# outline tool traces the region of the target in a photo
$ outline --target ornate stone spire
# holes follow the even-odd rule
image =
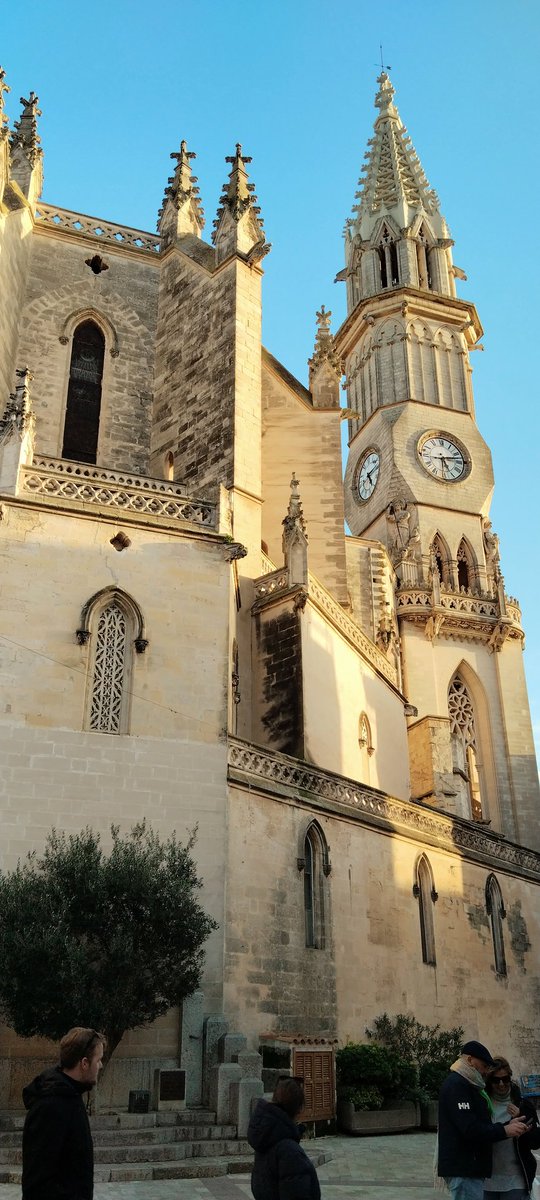
[[[307,547],[307,536],[300,495],[298,491],[299,482],[294,474],[290,484],[291,492],[287,514],[283,521],[283,532],[282,543],[285,565],[288,569],[289,575],[289,586],[307,584],[308,578]]]
[[[334,347],[334,339],[330,329],[331,311],[327,311],[323,304],[316,314],[317,327],[314,351],[312,357],[308,360],[309,374],[309,386],[316,407],[339,407],[339,382],[342,372],[341,361]]]
[[[38,107],[38,98],[32,90],[28,99],[21,97],[20,102],[24,107],[20,119],[15,124],[11,140],[12,150],[20,146],[26,157],[33,167],[38,159],[43,153],[40,147],[40,140],[37,130],[37,117],[41,115],[41,111]]]
[[[191,161],[196,157],[195,152],[188,152],[186,140],[182,140],[179,152],[172,153],[170,157],[176,160],[176,167],[173,176],[169,178],[161,208],[158,215],[158,229],[165,243],[177,237],[189,234],[199,237],[204,226],[204,214],[197,184],[197,177],[191,173]]]
[[[21,97],[20,103],[24,106],[21,117],[15,124],[10,141],[12,166],[11,171],[12,177],[33,206],[41,192],[43,181],[43,169],[42,165],[43,155],[37,130],[37,117],[41,115],[38,105],[38,98],[32,91],[28,99]]]
[[[242,154],[242,146],[237,142],[235,154],[226,158],[226,162],[232,164],[228,180],[225,184],[214,224],[212,239],[216,247],[219,261],[238,251],[249,259],[250,264],[258,262],[270,250],[270,245],[265,242],[264,230],[253,184],[249,182],[245,166],[253,160]]]
[[[431,189],[406,129],[393,102],[395,91],[387,74],[383,72],[378,78],[379,88],[374,104],[380,109],[375,125],[375,136],[370,140],[359,182],[358,203],[353,210],[357,215],[353,222],[363,237],[369,236],[376,220],[384,213],[393,213],[400,228],[408,226],[413,216],[422,208],[428,215],[439,212],[439,202],[436,193]]]
[[[452,243],[436,192],[431,188],[394,102],[394,87],[384,70],[378,78],[379,89],[374,102],[379,112],[375,122],[374,135],[369,141],[352,215],[345,228],[346,270],[338,275],[337,279],[347,279],[349,311],[361,298],[402,284],[454,296],[453,269],[449,251]]]
[[[0,66],[0,140],[6,138],[8,131],[7,126],[8,118],[4,108],[4,93],[9,93],[10,89],[5,80],[5,70]]]

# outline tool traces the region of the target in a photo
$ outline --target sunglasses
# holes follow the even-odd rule
[[[507,1084],[511,1082],[511,1075],[507,1074],[503,1076],[493,1076],[492,1081],[497,1084]]]

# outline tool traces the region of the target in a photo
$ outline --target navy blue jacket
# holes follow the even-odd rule
[[[445,1177],[457,1176],[481,1179],[490,1177],[492,1172],[492,1144],[506,1138],[504,1124],[491,1121],[491,1113],[486,1100],[477,1088],[457,1072],[451,1072],[442,1085],[439,1098],[438,1175]]]
[[[28,1109],[23,1132],[23,1159],[22,1190],[23,1200],[93,1200],[93,1145],[86,1108],[82,1096],[89,1086],[80,1084],[57,1067],[45,1071],[23,1090],[24,1105]]]
[[[249,1122],[247,1137],[250,1145],[255,1151],[255,1160],[251,1178],[251,1186],[254,1200],[320,1200],[321,1193],[315,1168],[299,1144],[301,1135],[298,1125],[276,1104],[263,1100],[259,1100]]]

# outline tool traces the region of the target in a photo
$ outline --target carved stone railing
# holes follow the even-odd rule
[[[264,600],[273,595],[279,592],[285,592],[289,587],[289,574],[287,566],[277,569],[273,569],[257,579],[254,584],[255,600]]]
[[[130,249],[160,253],[160,239],[158,235],[113,223],[42,203],[38,203],[35,216],[38,224],[59,229],[64,229],[72,233],[87,237],[96,238],[103,242]]]
[[[262,576],[274,573],[277,569],[275,564],[263,551],[261,555],[262,561],[262,570],[261,574]]]
[[[251,788],[259,786],[267,793],[269,789],[277,794],[299,799],[304,804],[314,801],[320,809],[321,802],[341,806],[365,824],[400,832],[414,839],[427,840],[461,854],[511,868],[540,881],[540,853],[510,842],[493,832],[471,822],[442,813],[418,802],[400,800],[369,788],[351,779],[328,772],[283,754],[230,738],[228,756],[230,780]]]
[[[370,664],[396,686],[399,686],[398,674],[395,667],[332,596],[315,576],[309,573],[307,587],[296,585],[292,590],[290,586],[288,568],[284,566],[258,578],[254,582],[255,601],[258,605],[288,591],[302,592],[330,622],[363,656]]]
[[[324,587],[318,579],[309,573],[308,592],[309,598],[331,622],[362,654],[371,664],[396,686],[399,686],[397,670],[380,649],[371,640]]]
[[[463,636],[490,642],[492,649],[500,649],[507,637],[523,639],[520,609],[516,599],[505,597],[505,612],[501,612],[501,603],[498,596],[476,594],[466,591],[450,591],[441,588],[437,600],[431,588],[402,586],[396,592],[396,606],[398,617],[425,625],[427,635],[431,637],[441,635],[453,636],[459,629]]]
[[[60,459],[36,457],[31,465],[22,469],[22,493],[59,501],[68,501],[116,508],[137,515],[186,521],[213,529],[217,528],[217,509],[216,504],[187,496],[180,486],[167,481]]]

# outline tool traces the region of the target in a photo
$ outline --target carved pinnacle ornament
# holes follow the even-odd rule
[[[15,124],[11,140],[12,149],[20,147],[33,167],[42,153],[37,129],[37,117],[42,116],[41,111],[38,107],[38,98],[32,90],[28,99],[21,97],[19,102],[24,106],[20,119]]]

